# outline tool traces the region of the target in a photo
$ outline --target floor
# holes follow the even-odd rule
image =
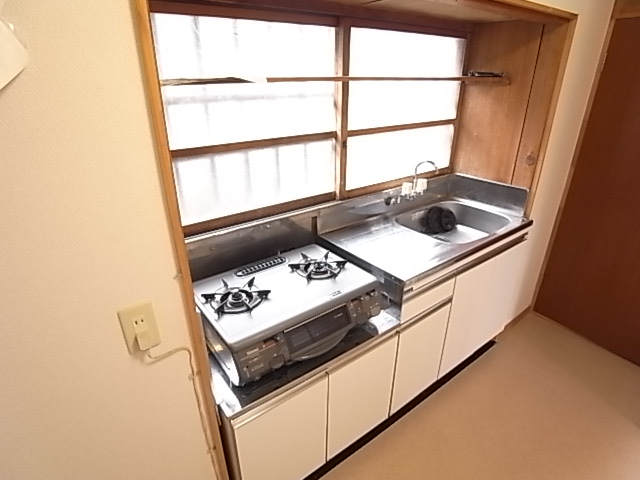
[[[327,474],[322,480],[432,479],[551,480],[640,480],[640,367],[608,352],[547,319],[531,314],[509,328],[499,337],[497,345],[442,388],[372,441]]]

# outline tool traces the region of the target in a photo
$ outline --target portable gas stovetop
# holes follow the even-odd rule
[[[235,385],[244,385],[284,366],[323,355],[341,342],[354,326],[364,324],[384,308],[384,301],[379,289],[379,284],[374,276],[317,245],[313,244],[201,280],[194,283],[195,300],[202,314],[207,345],[219,362],[230,381]]]

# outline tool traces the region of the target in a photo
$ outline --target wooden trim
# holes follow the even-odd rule
[[[335,190],[339,200],[346,198],[346,185],[348,122],[349,82],[336,82],[335,87],[336,117],[336,138],[335,149],[336,173]],[[349,20],[341,18],[339,26],[336,32],[336,72],[341,76],[348,76],[350,65],[350,40],[351,26]]]
[[[349,199],[401,186],[403,182],[413,181],[413,175],[405,177],[362,187],[360,187],[346,191],[347,198]],[[439,169],[437,174],[433,171],[418,174],[418,178],[434,178],[434,177],[452,173],[451,167],[447,167]]]
[[[181,2],[158,0],[149,0],[150,8],[153,13],[182,14],[196,16],[205,16],[229,18],[238,18],[263,21],[330,26],[337,27],[338,21],[337,16],[327,15],[316,15],[291,11],[285,12],[266,9],[256,5],[250,6],[238,4],[234,5],[224,2],[206,2],[202,3],[192,2],[187,3]]]
[[[560,20],[571,21],[576,20],[579,16],[575,13],[571,12],[527,0],[476,0],[484,5],[491,3],[498,3],[503,4],[503,9],[506,8],[514,12],[520,13],[524,10],[530,12],[531,18],[518,17],[518,19],[535,21],[534,16],[545,23],[556,23]]]
[[[634,18],[640,17],[640,5],[633,7],[629,7],[621,9],[615,18],[617,19]]]
[[[367,19],[403,25],[429,26],[440,31],[444,34],[448,32],[463,32],[468,30],[468,22],[438,18],[422,13],[412,13],[400,11],[372,9],[362,5],[346,4],[330,0],[212,0],[189,0],[188,5],[195,4],[204,9],[221,8],[229,10],[247,9],[262,12],[266,15],[271,14],[273,20],[278,21],[282,18],[287,18],[287,14],[302,15],[343,17],[354,19]],[[152,5],[163,3],[172,4],[174,9],[178,9],[186,3],[173,1],[162,2],[158,0],[151,0]]]
[[[446,119],[448,120],[443,120],[424,122],[409,124],[396,125],[353,130],[348,131],[348,135],[351,137],[374,134],[392,132],[415,129],[455,124],[455,119]]]
[[[640,0],[616,0],[613,9],[612,15],[612,19],[619,20],[617,19],[634,18],[640,17]]]
[[[391,7],[381,9],[358,5],[322,0],[306,0],[302,3],[298,0],[192,0],[188,2],[151,0],[152,11],[162,13],[183,13],[195,15],[206,15],[238,17],[240,11],[244,10],[243,16],[263,20],[325,24],[336,21],[328,19],[335,16],[347,17],[363,21],[367,20],[381,24],[396,24],[398,29],[407,31],[414,26],[430,28],[431,33],[449,35],[469,31],[471,22],[438,18],[426,13],[395,10]],[[468,8],[477,9],[508,17],[512,19],[545,23],[561,23],[577,19],[577,14],[525,0],[438,0],[439,3],[454,5],[460,8]],[[218,13],[210,13],[216,8]]]
[[[469,75],[445,77],[408,77],[344,76],[308,77],[268,77],[263,80],[267,83],[314,82],[342,82],[365,81],[456,81],[474,85],[495,86],[508,86],[510,83],[508,76],[501,72],[503,76],[475,76]],[[214,84],[249,83],[261,83],[261,80],[253,80],[237,77],[219,77],[215,78],[186,78],[166,79],[161,81],[161,86],[209,85]]]
[[[289,145],[335,139],[336,132],[322,132],[320,133],[306,134],[294,136],[255,140],[238,142],[225,144],[213,145],[172,150],[171,154],[174,159],[179,158],[197,156],[211,154],[219,154],[234,151],[263,148],[271,147],[281,145]]]
[[[292,213],[296,210],[336,200],[335,192],[331,192],[314,196],[273,205],[209,220],[193,224],[183,226],[184,237],[188,237],[230,226],[284,213]]]
[[[351,18],[352,26],[358,28],[366,28],[384,30],[389,30],[430,35],[447,36],[462,38],[466,38],[472,27],[470,23],[463,22],[456,28],[442,27],[435,24],[412,24],[392,22],[381,20],[377,20],[362,18]]]
[[[465,98],[466,84],[461,82],[458,100],[456,108],[456,118],[454,124],[454,134],[451,147],[450,161],[449,165],[453,172],[458,172],[458,153],[460,125],[462,121],[461,118],[461,113]],[[469,33],[465,39],[465,47],[463,63],[463,71],[469,71],[470,57],[470,52],[469,43],[472,33]]]
[[[209,362],[204,340],[204,334],[201,321],[196,311],[188,259],[182,230],[176,189],[173,174],[172,160],[170,155],[164,117],[161,91],[158,79],[158,73],[151,29],[150,15],[147,0],[135,0],[133,11],[135,18],[139,49],[143,66],[143,72],[149,106],[151,124],[154,135],[167,215],[176,259],[184,309],[193,352],[193,359],[197,373],[197,386],[203,400],[204,413],[207,423],[208,432],[204,432],[207,440],[207,448],[213,449],[210,453],[213,465],[214,472],[219,480],[229,480],[223,449],[220,431],[218,427],[219,421],[217,409],[211,390],[211,379]]]

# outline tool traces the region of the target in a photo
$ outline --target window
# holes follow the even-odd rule
[[[350,190],[407,176],[419,161],[428,159],[434,161],[442,169],[449,165],[460,83],[456,82],[394,81],[351,82],[349,89],[348,121],[349,131],[346,188]],[[464,40],[450,37],[352,27],[350,49],[350,75],[358,77],[455,77],[462,75]],[[395,126],[395,130],[382,133],[374,127]],[[426,126],[431,122],[444,122],[446,125]],[[370,129],[366,135],[356,135],[361,129]]]
[[[442,168],[449,166],[460,86],[458,81],[365,81],[337,82],[332,79],[348,71],[352,77],[456,77],[461,76],[465,41],[460,38],[352,26],[348,36],[340,35],[337,18],[300,16],[284,21],[262,20],[259,14],[246,18],[217,17],[213,7],[210,16],[169,13],[152,13],[152,24],[168,135],[183,225],[188,234],[396,185],[412,174],[414,164],[429,158]],[[348,48],[349,65],[335,56]],[[350,38],[349,43],[336,47],[340,38]],[[337,120],[348,119],[344,126]]]

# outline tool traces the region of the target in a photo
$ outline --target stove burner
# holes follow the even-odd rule
[[[252,311],[270,294],[270,290],[260,290],[254,284],[255,277],[254,277],[241,287],[230,286],[223,278],[222,280],[223,286],[217,291],[213,293],[201,295],[205,302],[213,305],[216,313],[220,315],[225,314],[238,314]]]
[[[333,261],[329,261],[329,252],[326,252],[324,256],[320,259],[313,259],[301,251],[302,261],[298,263],[290,263],[289,265],[292,271],[294,271],[308,280],[319,280],[337,277],[348,262],[343,260]]]

